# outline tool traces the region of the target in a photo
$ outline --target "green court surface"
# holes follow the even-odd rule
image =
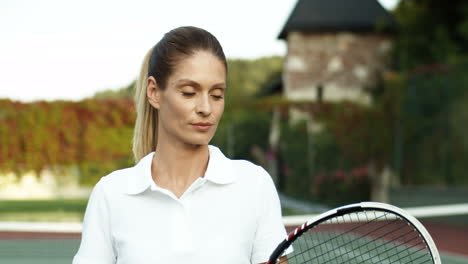
[[[0,240],[0,263],[5,264],[70,264],[74,255],[79,247],[79,240],[73,239],[32,239],[28,240],[20,239],[15,239],[11,240]],[[442,254],[442,263],[447,264],[468,264],[468,257],[465,258],[457,255],[446,255]]]
[[[76,239],[18,239],[14,239],[10,240],[0,240],[0,263],[9,264],[66,264],[64,263],[70,264],[74,255],[78,249],[80,241]]]

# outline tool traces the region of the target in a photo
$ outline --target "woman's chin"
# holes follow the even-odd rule
[[[213,135],[209,135],[205,134],[203,135],[197,134],[199,135],[195,135],[188,140],[191,144],[198,145],[205,145],[209,144],[209,143],[213,137]]]
[[[200,146],[208,145],[211,140],[211,138],[207,139],[195,139],[189,140],[185,142],[187,145]]]

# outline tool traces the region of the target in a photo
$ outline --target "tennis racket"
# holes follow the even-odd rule
[[[288,237],[279,244],[272,254],[267,264],[282,263],[294,264],[311,263],[323,264],[348,263],[377,263],[381,264],[400,263],[414,263],[418,264],[427,263],[441,264],[440,257],[432,238],[422,224],[415,218],[403,210],[394,206],[382,203],[372,202],[362,202],[340,207],[321,214],[295,229]]]

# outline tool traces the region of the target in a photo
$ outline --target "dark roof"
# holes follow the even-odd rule
[[[314,32],[330,32],[343,31],[366,32],[373,32],[377,30],[385,32],[393,32],[396,28],[396,23],[393,17],[387,10],[383,8],[377,0],[299,0],[296,5],[282,30],[279,35],[278,39],[285,39],[289,31]]]

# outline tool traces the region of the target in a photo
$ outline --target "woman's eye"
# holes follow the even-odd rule
[[[219,95],[212,95],[212,97],[218,100],[223,98],[223,96]]]
[[[182,92],[182,95],[186,97],[190,97],[195,95],[195,93],[193,92]]]

